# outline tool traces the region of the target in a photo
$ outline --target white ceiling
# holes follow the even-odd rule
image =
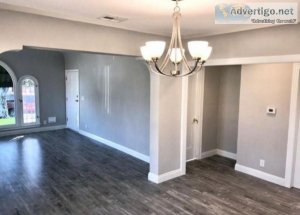
[[[171,16],[175,3],[170,0],[84,0],[0,0],[0,8],[36,14],[71,20],[101,25],[109,26],[141,32],[150,33],[161,35],[169,36],[171,32],[171,27],[172,21]],[[220,34],[245,30],[266,27],[266,25],[218,25],[214,24],[214,6],[218,3],[223,3],[227,1],[211,0],[182,0],[180,4],[182,15],[182,31],[183,37],[188,38],[195,36],[202,36]],[[129,19],[121,23],[113,23],[96,19],[106,15],[116,16]],[[286,0],[265,0],[262,2],[283,2]],[[232,2],[237,3],[241,2],[245,3],[245,0],[233,0]],[[293,0],[293,2],[298,2],[298,8],[300,5],[300,0]],[[246,2],[257,2],[257,0],[247,0]]]

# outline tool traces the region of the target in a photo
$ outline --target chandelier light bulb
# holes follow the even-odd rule
[[[159,59],[162,55],[165,49],[166,43],[163,41],[148,41],[150,42],[146,42],[146,46],[150,56],[153,59]]]
[[[140,50],[142,54],[142,57],[148,62],[150,62],[152,59],[147,47],[148,46],[142,46],[144,47],[140,47]]]
[[[172,50],[171,48],[170,59],[173,63],[177,64],[181,62],[183,58],[181,51],[181,49],[179,48],[173,48]],[[185,51],[186,50],[183,50],[183,54]]]
[[[207,61],[210,56],[212,52],[212,47],[209,46],[203,49],[203,53],[201,57],[202,62],[203,61]]]
[[[191,55],[193,59],[197,59],[202,57],[203,53],[204,50],[207,49],[208,45],[208,42],[206,41],[192,41],[188,42],[188,47],[190,54]]]

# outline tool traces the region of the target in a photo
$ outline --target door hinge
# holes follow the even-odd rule
[[[67,123],[68,121],[68,116],[66,119]]]

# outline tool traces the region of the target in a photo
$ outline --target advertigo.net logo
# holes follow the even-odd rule
[[[224,3],[222,4],[217,4],[215,7],[215,23],[218,24],[298,24],[298,3],[249,3],[245,4],[237,3]]]

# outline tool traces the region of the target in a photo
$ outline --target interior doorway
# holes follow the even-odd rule
[[[202,150],[201,159],[216,154],[236,160],[237,149],[238,129],[239,109],[241,74],[241,65],[236,65],[234,66],[219,66],[207,67],[205,73],[204,87],[203,104],[203,117],[202,140]]]
[[[66,70],[66,107],[67,123],[67,127],[75,131],[79,131],[79,71],[77,70]]]
[[[238,135],[239,139],[238,156],[240,161],[239,166],[244,165],[245,169],[234,167],[239,171],[288,187],[299,187],[297,183],[300,173],[296,171],[300,169],[299,161],[300,147],[296,147],[297,138],[299,125],[300,113],[300,84],[300,75],[299,64],[293,63],[289,63],[290,59],[285,59],[280,61],[275,58],[267,58],[260,58],[235,59],[228,61],[217,60],[206,66],[204,75],[205,79],[211,70],[222,65],[233,66],[229,64],[240,65],[243,70],[241,77],[240,101],[239,122],[243,123],[240,132],[240,125],[238,132],[242,135]],[[194,159],[199,159],[211,156],[215,154],[219,154],[224,156],[222,151],[212,148],[204,153],[204,143],[203,136],[208,135],[209,132],[203,132],[200,136],[200,153],[199,157]],[[199,81],[201,96],[205,100],[205,91],[207,92],[206,86]],[[199,102],[198,108],[202,106],[203,112],[201,112],[204,122],[205,102]],[[199,120],[199,124],[204,128],[208,124]],[[257,135],[257,130],[263,130],[262,134]],[[293,74],[289,72],[294,65]],[[225,154],[225,158],[230,156],[234,154]],[[252,138],[256,138],[254,147]],[[246,156],[252,151],[251,156]],[[277,129],[276,133],[271,131]],[[252,89],[259,89],[257,92]],[[284,153],[287,147],[287,154]],[[216,110],[211,112],[217,113]],[[273,134],[268,136],[268,133]],[[237,64],[239,62],[244,64]]]
[[[238,125],[240,88],[241,72],[241,65],[235,65],[233,66],[213,66],[207,67],[189,79],[188,123],[187,146],[187,160],[200,159],[218,154],[236,160]]]

